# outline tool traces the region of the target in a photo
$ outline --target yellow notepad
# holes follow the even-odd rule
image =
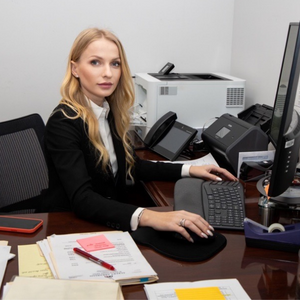
[[[40,250],[38,244],[31,244],[27,245],[18,245],[18,258],[19,276],[32,277],[49,278],[53,278],[53,275],[43,254]]]

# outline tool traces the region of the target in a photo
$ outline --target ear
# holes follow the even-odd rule
[[[77,73],[77,66],[75,62],[73,61],[71,61],[71,71],[74,77],[78,78],[79,77]]]

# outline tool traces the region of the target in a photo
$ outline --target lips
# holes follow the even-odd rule
[[[108,82],[106,82],[104,83],[98,84],[100,87],[105,88],[111,88],[113,84]]]

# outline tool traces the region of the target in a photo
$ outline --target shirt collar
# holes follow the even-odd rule
[[[102,107],[95,104],[94,102],[87,98],[87,100],[89,100],[90,105],[93,111],[97,118],[98,120],[102,114],[105,114],[105,118],[107,119],[110,109],[109,103],[104,99]]]

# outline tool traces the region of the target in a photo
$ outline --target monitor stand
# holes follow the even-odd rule
[[[257,183],[257,189],[260,193],[260,197],[258,203],[260,213],[262,220],[263,225],[268,226],[273,223],[274,215],[276,214],[276,210],[280,209],[281,210],[300,211],[300,186],[292,186],[287,189],[284,193],[276,197],[268,197],[265,190],[265,187],[268,182],[269,177],[265,177],[260,179]]]

